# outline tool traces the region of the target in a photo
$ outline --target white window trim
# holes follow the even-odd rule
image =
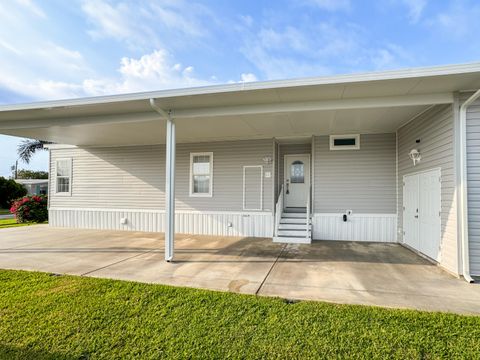
[[[263,209],[263,166],[261,165],[246,165],[248,166],[243,166],[243,210],[254,211],[262,211]],[[260,208],[247,208],[245,203],[246,197],[246,182],[245,184],[246,176],[246,168],[260,168],[261,172],[260,181]]]
[[[54,179],[55,177],[54,191],[54,195],[57,196],[71,196],[72,194],[72,183],[73,175],[72,158],[60,158],[55,160]],[[57,180],[58,180],[57,172],[58,164],[59,161],[68,161],[69,163],[70,172],[69,181],[69,191],[67,192],[58,192]]]
[[[360,134],[348,134],[344,135],[330,135],[330,150],[359,150],[360,148]],[[334,144],[334,140],[337,139],[345,139],[349,138],[355,138],[356,145],[339,146],[335,146]]]
[[[190,153],[190,168],[189,175],[190,173],[189,186],[189,196],[192,197],[213,197],[213,178],[214,174],[213,167],[213,152],[196,152],[194,153]],[[209,192],[207,193],[194,193],[193,190],[193,157],[196,156],[205,156],[205,155],[210,157],[210,173]]]

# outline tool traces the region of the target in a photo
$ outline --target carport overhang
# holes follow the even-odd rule
[[[167,261],[173,260],[174,216],[175,143],[191,142],[292,137],[348,133],[392,133],[433,105],[454,103],[455,93],[480,88],[480,63],[471,64],[303,79],[234,84],[109,96],[0,106],[0,133],[9,135],[39,139],[62,144],[82,146],[111,146],[165,144],[167,149],[166,174],[166,198],[172,201],[167,201],[166,214],[165,257]]]
[[[327,134],[348,133],[381,133],[392,132],[432,105],[453,103],[455,92],[480,88],[480,63],[472,64],[349,75],[292,80],[244,83],[119,95],[2,106],[0,108],[0,133],[16,136],[40,139],[58,143],[82,146],[104,146],[154,144],[165,143],[166,133],[164,117],[152,108],[149,99],[154,99],[157,107],[169,112],[176,122],[177,142],[189,142],[284,137],[296,137]]]

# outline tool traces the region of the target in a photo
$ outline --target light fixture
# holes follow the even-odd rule
[[[271,164],[272,162],[272,157],[268,155],[266,157],[265,155],[262,159],[265,164]]]
[[[409,153],[409,156],[410,158],[413,162],[414,166],[421,161],[421,156],[420,152],[416,149],[412,149]]]

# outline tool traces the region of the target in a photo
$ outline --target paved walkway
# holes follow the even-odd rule
[[[480,285],[467,283],[450,275],[398,244],[393,244],[317,241],[310,245],[286,245],[273,243],[271,239],[194,236],[178,236],[176,240],[175,262],[167,263],[163,260],[163,234],[151,233],[85,230],[52,228],[45,224],[35,226],[4,229],[0,230],[0,268],[31,270],[175,285],[271,296],[293,299],[318,300],[342,303],[371,305],[473,314],[480,314]]]

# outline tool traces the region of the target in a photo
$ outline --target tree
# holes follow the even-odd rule
[[[17,199],[27,194],[27,190],[23,185],[19,184],[12,179],[5,179],[4,177],[0,177],[0,208],[9,208],[13,200]]]
[[[42,150],[46,150],[45,146],[43,145],[50,144],[52,143],[50,142],[49,142],[41,140],[25,139],[27,140],[23,140],[18,146],[17,149],[17,153],[20,159],[24,161],[24,162],[28,164],[31,158],[37,151]]]
[[[48,172],[44,171],[39,171],[23,169],[21,169],[17,171],[17,179],[48,179]]]

